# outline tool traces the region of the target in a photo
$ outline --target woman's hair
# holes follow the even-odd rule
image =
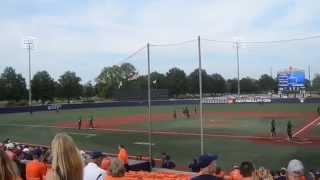
[[[254,168],[253,164],[249,161],[245,161],[241,163],[240,166],[240,174],[244,177],[251,177],[253,174]]]
[[[0,149],[0,179],[3,180],[12,180],[17,179],[19,175],[18,176],[18,171],[15,163],[13,162],[15,161],[10,160],[5,151],[4,151]]]
[[[52,158],[52,171],[50,175],[49,173],[49,179],[54,180],[82,180],[83,178],[83,165],[80,156],[80,154],[72,138],[66,134],[64,133],[58,133],[54,138],[51,143]]]
[[[124,166],[123,162],[118,159],[116,159],[112,161],[108,169],[111,176],[114,177],[121,177],[125,175],[126,170]]]

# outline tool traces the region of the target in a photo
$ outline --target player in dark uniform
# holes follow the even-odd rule
[[[173,118],[176,119],[177,118],[177,114],[175,109],[173,113]]]
[[[188,108],[188,107],[185,108],[186,112],[186,117],[189,118],[190,118],[190,112]]]
[[[93,122],[94,118],[93,115],[90,115],[89,118],[89,128],[94,128]]]
[[[271,133],[271,137],[277,136],[276,135],[275,125],[275,121],[276,120],[272,119],[271,124],[271,131],[270,129]]]
[[[195,104],[194,111],[195,115],[197,112],[197,105]]]
[[[292,137],[293,139],[292,134],[292,125],[291,121],[288,121],[287,126],[287,134],[290,142],[291,140],[292,142]]]
[[[78,130],[80,130],[82,125],[82,117],[80,116],[78,120]]]
[[[317,109],[318,114],[320,117],[320,106],[318,106]]]

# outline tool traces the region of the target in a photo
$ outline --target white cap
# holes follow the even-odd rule
[[[290,161],[287,168],[287,171],[290,176],[290,174],[295,175],[303,175],[304,173],[304,167],[302,162],[296,159],[294,159]]]
[[[13,149],[15,147],[13,143],[8,143],[7,145],[6,143],[6,148],[11,149]]]
[[[30,152],[30,149],[26,148],[25,147],[22,151],[26,153]]]

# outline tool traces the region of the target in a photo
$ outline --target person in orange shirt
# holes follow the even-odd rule
[[[33,154],[33,160],[28,162],[26,165],[26,180],[35,179],[43,180],[45,175],[46,175],[47,168],[45,164],[44,163],[40,161],[41,155],[42,157],[42,151],[39,149],[34,149]]]
[[[125,149],[124,145],[119,145],[118,149],[119,149],[118,155],[118,159],[122,161],[126,169],[126,171],[129,171],[128,156],[127,150]]]

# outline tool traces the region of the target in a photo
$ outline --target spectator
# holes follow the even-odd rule
[[[0,150],[0,179],[3,180],[21,180],[21,178],[19,176],[17,168],[15,164],[12,160],[10,160],[7,154],[2,150]]]
[[[243,178],[241,179],[246,180],[253,180],[253,177],[254,167],[252,163],[248,161],[245,161],[241,163],[240,168],[240,173]]]
[[[104,157],[101,163],[101,168],[106,171],[108,171],[108,169],[111,163],[111,160],[110,159],[105,157],[105,159]]]
[[[255,178],[255,180],[273,180],[273,179],[272,175],[271,175],[269,170],[265,169],[264,167],[260,167],[257,171],[256,169]]]
[[[89,163],[85,166],[84,171],[84,176],[83,180],[103,180],[106,174],[106,172],[98,166],[101,165],[102,159],[105,156],[101,153],[103,152],[91,152],[90,154],[90,158]]]
[[[216,176],[218,180],[223,180],[224,179],[224,175],[225,175],[224,171],[222,171],[221,167],[217,166],[216,169],[215,174],[214,172],[214,176]]]
[[[288,180],[305,180],[304,173],[304,167],[301,161],[297,160],[298,159],[294,159],[290,161],[287,168],[287,172]]]
[[[66,134],[64,133],[60,133],[56,135],[52,141],[51,145],[52,157],[52,169],[47,174],[47,180],[82,180],[83,178],[83,165],[81,160],[79,151],[76,146],[72,138]]]
[[[216,169],[216,161],[218,158],[218,156],[214,155],[201,155],[198,160],[198,165],[200,169],[199,176],[193,177],[192,180],[217,180],[217,177],[213,175],[215,173]]]
[[[320,180],[320,171],[318,170],[312,170],[310,171],[311,179],[312,180]]]
[[[15,155],[14,150],[15,146],[13,142],[12,144],[11,142],[7,144],[6,144],[5,148],[6,146],[6,151],[5,151],[7,154],[10,160],[15,160],[16,158],[16,153]]]
[[[124,146],[125,145],[119,145],[118,150],[119,148],[118,159],[121,160],[123,162],[127,172],[128,171],[129,171],[128,157],[128,153]]]
[[[38,149],[34,149],[32,153],[33,160],[28,162],[26,165],[26,180],[30,180],[34,179],[43,180],[46,173],[47,169],[44,163],[40,161],[42,155],[42,151],[41,150],[37,148]]]
[[[168,155],[167,154],[164,163],[163,161],[162,168],[173,169],[174,169],[176,165],[175,164],[172,160],[171,162],[170,156]]]
[[[126,179],[124,178],[126,170],[122,161],[118,159],[116,159],[112,161],[110,166],[109,167],[108,172],[108,176],[105,177],[105,180],[122,179]]]
[[[190,168],[192,172],[199,172],[200,170],[200,169],[198,165],[197,159],[194,158],[192,162],[193,163],[190,163],[188,167]]]
[[[230,178],[228,179],[233,180],[241,180],[242,178],[242,177],[240,173],[240,169],[238,165],[234,165],[231,172],[230,173]]]
[[[287,179],[286,175],[287,176],[286,172],[286,168],[282,167],[284,168],[281,168],[279,173],[279,177],[275,178],[275,180],[286,180]]]
[[[161,154],[160,160],[161,158],[161,167],[163,167],[163,165],[166,159],[167,154],[163,152]]]

